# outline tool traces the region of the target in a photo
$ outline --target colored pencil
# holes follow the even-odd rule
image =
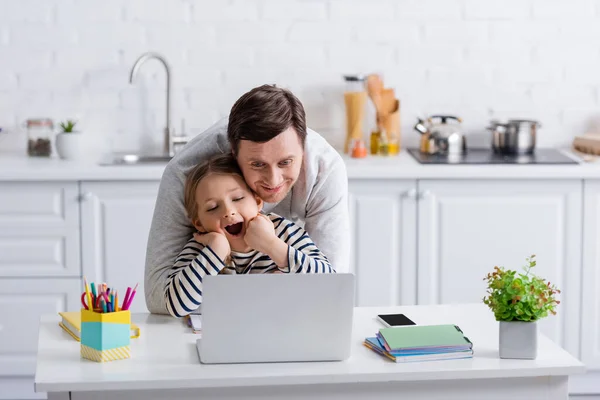
[[[134,297],[136,293],[137,288],[139,284],[136,284],[136,285],[133,290],[134,291],[131,291],[129,298],[128,298],[126,306],[124,306],[123,310],[127,310],[129,309]]]
[[[123,310],[127,310],[126,305],[127,307],[127,303],[131,294],[131,289],[132,288],[128,287],[127,288],[124,300],[123,301],[123,306],[122,308]]]

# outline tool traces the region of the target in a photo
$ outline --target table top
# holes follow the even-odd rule
[[[498,323],[484,304],[381,307],[356,307],[354,313],[351,358],[340,362],[265,363],[249,364],[205,365],[199,362],[196,345],[199,335],[192,333],[185,320],[160,315],[132,314],[132,320],[141,328],[141,337],[131,341],[132,359],[101,363],[97,363],[80,358],[80,345],[58,326],[59,315],[46,315],[41,318],[39,334],[35,388],[39,392],[158,389],[304,384],[465,379],[500,378],[578,374],[586,371],[583,364],[545,336],[540,335],[538,342],[538,356],[536,360],[520,360],[500,359],[498,353]],[[458,325],[473,343],[474,359],[402,363],[394,363],[363,346],[364,337],[373,336],[382,326],[375,316],[381,313],[403,313],[419,325],[452,323]]]

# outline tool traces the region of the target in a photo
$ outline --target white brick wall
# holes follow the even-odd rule
[[[490,117],[538,118],[544,125],[539,137],[539,146],[568,146],[574,136],[600,124],[600,0],[283,0],[0,0],[0,125],[7,133],[0,134],[0,151],[24,151],[26,140],[21,124],[27,117],[48,116],[57,120],[76,116],[91,141],[117,151],[158,148],[164,117],[164,74],[158,61],[145,64],[134,86],[128,83],[129,70],[138,55],[150,50],[165,54],[173,68],[173,127],[178,131],[184,118],[190,134],[196,134],[227,113],[235,100],[246,90],[263,83],[276,83],[291,88],[305,104],[310,126],[321,132],[337,147],[344,137],[343,74],[374,71],[382,73],[388,85],[395,88],[402,102],[403,143],[414,146],[419,138],[411,128],[417,116],[434,113],[455,113],[462,116],[472,144],[487,144],[486,124]]]

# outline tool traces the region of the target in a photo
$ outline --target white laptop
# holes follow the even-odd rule
[[[347,273],[328,274],[258,274],[206,276],[203,281],[202,338],[196,341],[200,360],[204,364],[231,363],[321,361],[339,361],[347,359],[350,354],[354,300],[354,275]]]

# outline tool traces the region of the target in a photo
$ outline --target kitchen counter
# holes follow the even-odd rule
[[[468,164],[421,164],[412,157],[407,151],[403,151],[396,157],[371,157],[364,159],[355,159],[344,156],[347,167],[349,179],[550,179],[573,178],[577,179],[592,178],[600,178],[600,163],[584,162],[575,154],[566,150],[561,152],[580,162],[579,164],[558,164],[554,165],[544,164],[533,165],[515,164]]]
[[[600,163],[586,162],[570,165],[425,165],[419,164],[408,152],[402,151],[397,157],[382,157],[372,156],[362,159],[354,159],[344,155],[349,179],[564,179],[600,178]],[[160,180],[166,164],[126,165],[104,166],[93,163],[69,161],[54,159],[31,158],[23,155],[0,154],[0,181],[55,181],[76,180],[97,181]],[[579,160],[577,156],[567,151],[563,152]]]

